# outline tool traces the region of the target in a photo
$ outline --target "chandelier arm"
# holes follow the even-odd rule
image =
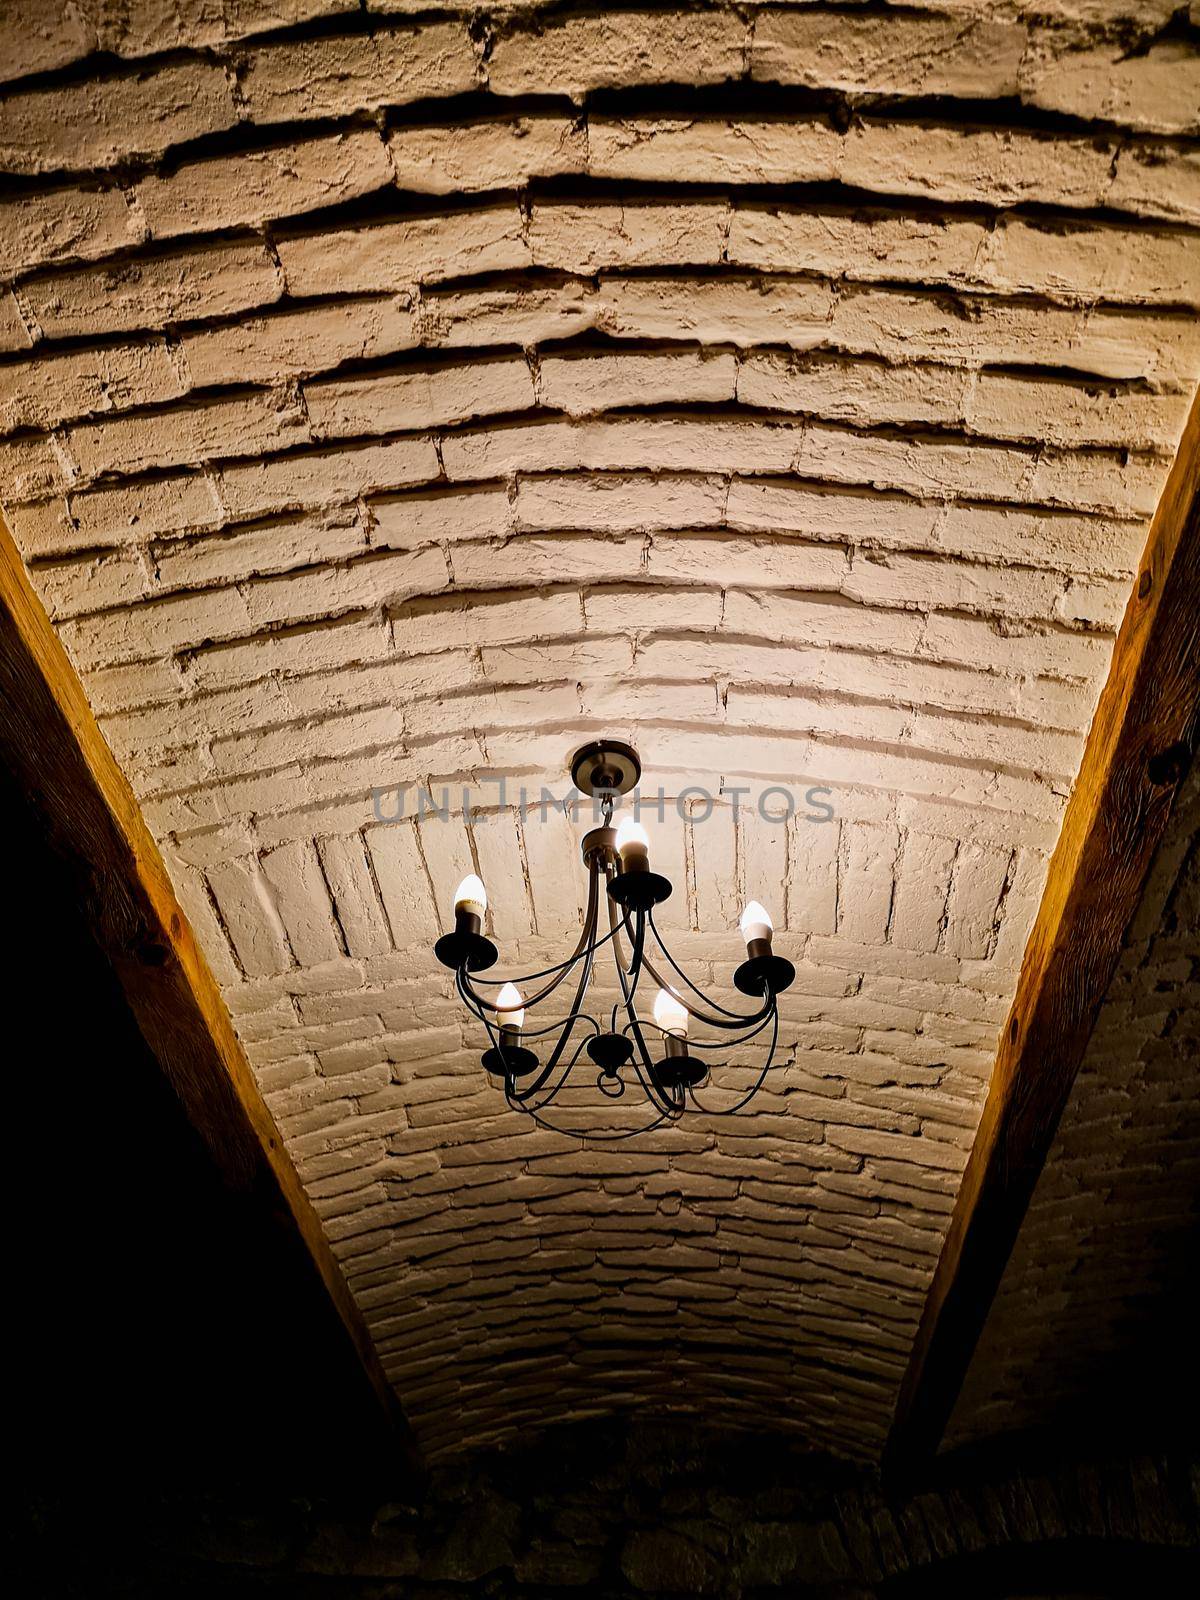
[[[619,935],[622,924],[627,921],[627,917],[618,920],[616,904],[609,895],[607,902],[616,968],[625,1007],[637,1046],[647,1070],[651,1070],[653,1065],[642,1032],[641,1024],[636,1011],[633,994],[629,987],[626,969],[623,960]]]
[[[480,985],[488,987],[501,987],[508,981],[528,983],[552,974],[557,974],[546,987],[525,1001],[525,1009],[533,1007],[555,990],[583,956],[592,954],[612,937],[612,932],[596,939],[598,919],[598,898],[597,869],[593,865],[589,869],[589,893],[583,928],[574,952],[561,963],[529,974],[519,975],[513,980],[505,978],[476,980]],[[481,1004],[496,1009],[492,1003],[479,997]]]
[[[724,1038],[709,1041],[688,1039],[688,1053],[695,1051],[727,1050],[736,1049],[752,1040],[768,1026],[771,1020],[771,1011],[765,1015],[742,1035],[736,1039]]]
[[[523,1109],[540,1127],[563,1136],[580,1139],[582,1143],[597,1142],[611,1143],[638,1136],[654,1130],[668,1120],[668,1113],[661,1112],[649,1123],[637,1128],[612,1133],[602,1132],[589,1132],[585,1133],[559,1128],[542,1117],[537,1110],[531,1110],[513,1105],[513,1109]]]
[[[778,1044],[779,1023],[778,1006],[774,1004],[772,1018],[773,1026],[771,1044],[764,1064],[755,1083],[734,1105],[723,1108],[711,1108],[704,1105],[698,1098],[693,1088],[688,1091],[693,1104],[699,1110],[708,1115],[717,1116],[733,1115],[742,1109],[760,1090],[772,1065]]]
[[[547,1072],[552,1071],[561,1056],[576,1022],[579,1018],[584,995],[593,969],[594,953],[590,948],[585,956],[579,982],[576,989],[574,1001],[565,1023],[558,1042],[550,1056],[547,1066]],[[592,880],[594,894],[595,878],[593,873]]]
[[[464,976],[458,987],[459,994],[470,1013],[487,1026],[489,1021],[484,1008],[495,1011],[483,998],[476,995],[468,978]],[[522,1029],[522,1038],[539,1038],[554,1032],[562,1026],[562,1018],[539,1029]],[[575,1020],[589,1023],[593,1032],[598,1033],[603,1032],[600,1022],[590,1014],[581,1012],[575,1015]]]
[[[581,1041],[563,1070],[557,1083],[553,1085],[539,1105],[535,1107],[527,1105],[545,1084],[553,1070],[553,1066],[547,1066],[532,1085],[524,1091],[517,1091],[514,1082],[510,1079],[506,1080],[504,1093],[509,1105],[529,1110],[529,1115],[534,1115],[551,1104],[565,1085],[586,1044],[586,1039]]]
[[[723,1013],[723,1017],[715,1017],[688,1005],[691,1015],[704,1024],[722,1030],[730,1031],[758,1023],[770,1016],[770,1003],[765,1004],[759,1011],[748,1015],[733,1012],[712,1001],[688,978],[668,950],[656,925],[651,910],[648,915],[650,928],[660,949],[672,968],[689,989],[716,1010]],[[688,1004],[671,981],[662,977],[647,956],[642,963],[652,979],[682,1003]]]
[[[662,1095],[654,1081],[654,1066],[647,1047],[622,958],[619,936],[620,927],[628,918],[618,919],[616,902],[608,895],[608,910],[610,925],[614,938],[614,958],[628,1019],[627,1029],[632,1031],[636,1047],[632,1062],[639,1083],[649,1103],[665,1117],[679,1114],[673,1104]]]

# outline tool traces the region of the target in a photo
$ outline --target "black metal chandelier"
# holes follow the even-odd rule
[[[732,975],[736,989],[757,1002],[757,1008],[745,1015],[709,1000],[671,955],[655,922],[654,909],[673,893],[669,879],[650,870],[647,832],[632,818],[611,826],[617,796],[630,792],[640,779],[640,760],[630,745],[600,740],[576,752],[570,770],[574,786],[598,804],[603,821],[582,840],[582,858],[588,872],[587,906],[579,941],[564,962],[511,980],[478,978],[498,960],[498,949],[482,932],[488,897],[480,878],[469,874],[456,891],[453,931],[440,937],[434,948],[437,959],[454,973],[458,996],[487,1031],[489,1043],[481,1064],[502,1088],[511,1107],[529,1112],[539,1124],[563,1133],[544,1117],[585,1053],[597,1070],[596,1088],[616,1100],[635,1079],[655,1113],[652,1123],[608,1137],[625,1137],[680,1118],[689,1104],[711,1114],[730,1114],[747,1105],[764,1081],[778,1049],[778,995],[794,982],[794,965],[773,952],[770,915],[755,901],[746,906],[740,925],[747,956]],[[708,1051],[738,1047],[768,1031],[770,1040],[764,1064],[751,1088],[730,1105],[706,1106],[696,1094],[709,1080]],[[619,999],[597,1017],[584,1010],[597,954],[608,944],[618,979]],[[526,1028],[526,1014],[545,1001],[574,973],[574,998],[567,1015],[536,1029]],[[657,986],[650,1024],[639,1014],[638,999],[644,976]],[[691,1037],[693,1021],[719,1033],[711,1042]],[[652,948],[673,974],[665,979],[651,960]],[[544,1063],[530,1044],[536,1039],[549,1041]],[[600,929],[602,904],[606,909],[607,932]],[[494,1000],[480,990],[498,990]]]

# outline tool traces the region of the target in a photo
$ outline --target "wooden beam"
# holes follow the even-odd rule
[[[324,1347],[313,1350],[313,1382],[319,1383],[321,1360],[350,1360],[396,1432],[397,1456],[417,1470],[415,1448],[368,1331],[258,1088],[220,992],[176,898],[163,860],[127,783],[100,731],[82,687],[36,595],[8,529],[0,520],[0,754],[14,773],[56,852],[71,864],[93,932],[119,979],[142,1033],[229,1186],[272,1211],[286,1230],[285,1244],[303,1272],[315,1275],[337,1319],[321,1315]]]
[[[989,1092],[906,1372],[884,1458],[888,1471],[907,1474],[931,1460],[941,1440],[1086,1048],[1174,797],[1195,749],[1200,711],[1200,395],[1194,403],[1153,521],[1049,871],[1044,895],[1028,942],[1011,1009],[1000,1040]]]

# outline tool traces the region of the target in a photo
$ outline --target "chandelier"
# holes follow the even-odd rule
[[[650,869],[648,835],[632,817],[611,826],[616,797],[630,792],[640,780],[640,760],[631,746],[607,740],[591,743],[576,753],[569,768],[574,786],[593,801],[603,821],[582,839],[582,858],[589,877],[583,929],[572,953],[556,965],[512,979],[481,978],[498,960],[498,949],[482,932],[488,897],[479,876],[469,874],[455,891],[454,930],[440,937],[433,948],[438,961],[454,973],[458,997],[485,1029],[489,1045],[480,1062],[510,1103],[553,1131],[580,1133],[555,1126],[544,1116],[585,1054],[596,1071],[596,1088],[614,1100],[636,1081],[654,1113],[653,1122],[611,1137],[625,1137],[680,1118],[689,1105],[714,1115],[740,1111],[761,1087],[777,1053],[779,1026],[777,996],[794,982],[794,965],[773,952],[771,916],[755,901],[747,905],[739,923],[747,954],[732,976],[735,988],[757,1004],[746,1014],[710,1000],[669,952],[655,919],[655,909],[673,893],[670,880]],[[705,1105],[697,1093],[710,1083],[709,1051],[737,1048],[762,1035],[770,1035],[765,1060],[752,1086],[730,1105]],[[607,944],[616,973],[616,1002],[593,1014],[586,1009],[599,955]],[[573,976],[573,996],[567,1013],[541,1027],[527,1028],[527,1017]],[[649,1022],[638,1005],[649,985],[656,987]],[[716,1038],[696,1038],[694,1024],[716,1033]]]

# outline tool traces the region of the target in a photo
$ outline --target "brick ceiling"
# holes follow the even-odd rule
[[[326,0],[17,0],[2,17],[0,396],[0,489],[6,518],[164,855],[279,1124],[421,1442],[432,1456],[572,1415],[642,1405],[783,1428],[857,1456],[879,1449],[978,1117],[993,1050],[1141,546],[1200,368],[1200,78],[1194,32],[1170,0],[941,0],[927,9],[756,4],[625,9]],[[505,961],[526,970],[558,957],[579,921],[578,816],[520,816],[491,780],[564,795],[569,752],[602,731],[635,740],[650,788],[711,790],[650,822],[656,864],[677,883],[664,923],[703,976],[727,985],[744,896],[768,902],[801,975],[784,1008],[785,1063],[743,1121],[704,1118],[605,1149],[507,1113],[429,949],[464,871],[483,872]],[[830,789],[833,822],[763,820],[754,797],[764,785]],[[467,783],[483,813],[413,821],[414,794]],[[572,1130],[627,1123],[588,1088],[563,1111]],[[378,822],[371,792],[403,786],[405,816]]]

